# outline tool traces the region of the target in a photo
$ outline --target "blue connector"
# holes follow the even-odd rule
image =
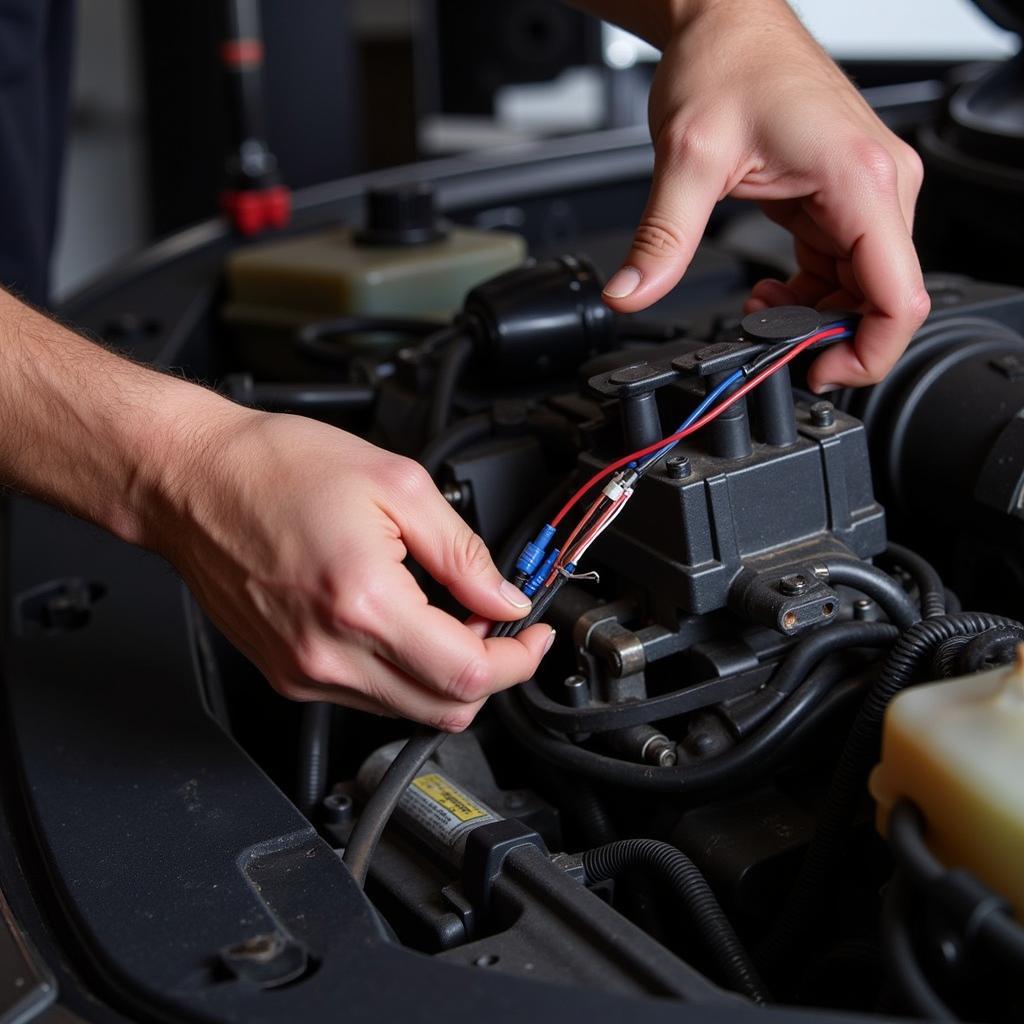
[[[551,571],[559,554],[559,548],[554,548],[544,561],[539,569],[529,580],[523,587],[523,591],[527,596],[532,597],[541,587],[547,578]]]
[[[546,524],[532,542],[526,544],[519,556],[516,563],[516,569],[528,577],[532,577],[537,571],[544,559],[548,546],[555,534],[555,528]]]

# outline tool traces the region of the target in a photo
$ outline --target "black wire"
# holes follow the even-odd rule
[[[441,356],[437,368],[428,420],[428,437],[432,439],[438,436],[446,427],[450,417],[456,389],[460,378],[473,353],[473,344],[471,338],[459,328],[453,328]]]
[[[917,553],[901,545],[889,542],[886,551],[887,557],[909,573],[917,584],[922,617],[933,618],[946,614],[947,604],[945,587],[938,573],[930,563]]]
[[[371,860],[383,832],[406,790],[426,762],[430,759],[447,737],[446,733],[421,725],[412,735],[387,769],[365,806],[350,836],[342,858],[360,887],[364,887]]]
[[[902,630],[907,630],[920,620],[921,616],[908,596],[894,579],[875,566],[848,558],[828,558],[821,561],[827,571],[829,583],[849,586],[864,593],[879,605],[893,623]]]
[[[352,354],[330,343],[325,339],[361,333],[387,333],[418,337],[427,337],[441,333],[441,325],[433,321],[409,318],[365,316],[345,316],[316,322],[305,325],[293,336],[292,345],[298,352],[323,362],[346,363]]]
[[[665,719],[730,699],[742,699],[756,691],[761,700],[768,699],[765,707],[759,708],[751,727],[743,730],[745,735],[767,720],[798,686],[804,683],[816,665],[825,657],[838,651],[859,647],[884,648],[892,645],[900,634],[896,628],[886,623],[851,622],[838,624],[804,638],[791,648],[777,667],[765,666],[694,683],[683,689],[649,698],[634,700],[610,707],[605,705],[577,708],[566,707],[549,698],[532,679],[517,690],[537,723],[563,733],[596,733]],[[700,695],[698,704],[692,697],[695,693]]]
[[[492,696],[491,702],[503,724],[521,745],[546,761],[599,782],[620,787],[693,796],[726,790],[763,775],[777,764],[787,749],[788,742],[810,712],[822,702],[837,682],[836,672],[844,673],[846,667],[822,664],[756,733],[729,750],[705,761],[668,767],[660,767],[625,761],[584,748],[538,726],[524,709],[519,692],[507,691]]]
[[[464,448],[490,435],[493,428],[493,421],[490,415],[482,413],[458,421],[445,429],[431,440],[420,453],[418,461],[430,474],[434,478],[445,461]]]
[[[940,900],[943,890],[936,883],[950,873],[931,851],[924,840],[924,819],[919,809],[907,799],[897,801],[890,813],[888,827],[889,842],[897,864],[908,880],[925,887]],[[989,955],[1014,971],[1024,970],[1024,927],[1009,915],[1006,903],[980,883],[976,883],[974,895],[978,902],[970,916],[974,941],[983,946]],[[957,909],[959,917],[964,917],[964,908],[958,904]]]
[[[703,874],[687,856],[670,844],[650,839],[628,839],[612,842],[583,854],[582,861],[587,880],[594,882],[616,878],[629,869],[638,869],[653,873],[668,884],[681,901],[691,922],[716,965],[722,978],[732,988],[759,1004],[764,1004],[769,998],[767,991],[748,952],[740,941]]]
[[[325,793],[328,779],[331,722],[333,705],[326,702],[312,702],[303,706],[301,713],[297,799],[298,806],[308,818],[314,813]]]
[[[550,586],[544,589],[535,597],[531,610],[525,617],[510,624],[510,629],[504,635],[515,636],[540,620],[545,613],[557,594],[569,578],[560,572]]]
[[[912,1010],[929,1021],[944,1022],[958,1021],[957,1017],[933,989],[918,962],[907,922],[909,911],[909,895],[902,875],[898,871],[888,885],[883,905],[881,934],[887,962],[896,986]]]
[[[770,716],[793,692],[801,682],[807,678],[813,667],[829,654],[859,646],[886,647],[895,643],[900,633],[897,628],[881,623],[848,622],[835,624],[831,628],[812,633],[798,642],[786,655],[765,688],[770,697],[763,707],[758,709],[758,714],[753,723],[754,728]]]

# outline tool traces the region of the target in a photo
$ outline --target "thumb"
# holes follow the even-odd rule
[[[504,579],[494,563],[484,542],[451,507],[426,475],[411,510],[398,512],[395,517],[407,550],[434,579],[447,588],[460,603],[470,611],[491,621],[505,621],[521,618],[531,607],[531,600],[510,582]]]
[[[689,266],[715,205],[727,189],[727,168],[720,148],[714,145],[710,136],[703,136],[691,130],[681,133],[668,128],[660,134],[656,149],[652,185],[647,205],[636,231],[630,251],[623,265],[606,283],[603,293],[606,303],[617,312],[630,313],[641,310],[663,297],[678,283]]]

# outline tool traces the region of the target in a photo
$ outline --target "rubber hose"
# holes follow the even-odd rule
[[[426,761],[430,759],[446,738],[447,734],[425,726],[419,726],[392,762],[368,800],[351,833],[342,858],[360,887],[364,887],[371,860],[383,831],[406,790]]]
[[[907,923],[909,908],[908,894],[902,877],[898,874],[890,881],[883,906],[882,925],[882,940],[894,984],[911,1009],[925,1020],[938,1022],[954,1022],[959,1019],[935,992],[917,961]]]
[[[577,823],[584,841],[595,846],[612,843],[618,838],[616,829],[609,815],[607,808],[593,786],[581,779],[571,779],[572,796],[570,813]]]
[[[957,660],[958,675],[966,675],[1013,663],[1022,638],[1017,630],[1008,627],[1000,629],[988,630],[971,639],[959,653]]]
[[[931,886],[946,873],[946,868],[931,851],[924,840],[924,819],[919,808],[907,799],[897,801],[890,814],[888,828],[889,842],[898,867],[914,885]],[[1000,961],[1009,969],[1019,971],[1024,968],[1024,927],[1007,913],[997,911],[988,913],[974,924],[976,941],[985,948],[989,956]]]
[[[958,663],[961,654],[972,638],[965,636],[956,636],[948,639],[939,644],[934,653],[931,660],[931,672],[937,678],[951,678],[959,674]]]
[[[629,869],[639,869],[656,875],[668,884],[680,899],[694,928],[707,947],[726,984],[759,1004],[767,1002],[769,997],[750,955],[743,946],[702,873],[688,857],[670,844],[650,839],[630,839],[614,842],[584,853],[581,859],[588,881],[595,882],[616,878]]]
[[[916,883],[934,883],[946,870],[926,846],[922,837],[924,825],[923,817],[919,809],[910,801],[903,799],[896,802],[889,815],[888,828],[888,839],[897,865]]]
[[[938,573],[928,561],[915,552],[901,545],[889,542],[886,554],[898,565],[907,570],[917,583],[922,618],[934,618],[946,614],[947,606],[945,587]]]
[[[433,479],[436,475],[446,460],[464,448],[490,435],[493,428],[492,418],[486,414],[480,414],[461,420],[445,429],[431,440],[423,449],[418,460]]]
[[[328,778],[331,720],[334,705],[326,702],[313,702],[305,705],[301,711],[297,797],[297,806],[308,818],[314,814],[325,794]]]
[[[521,707],[512,691],[495,694],[490,700],[503,724],[524,747],[545,760],[595,781],[610,785],[693,796],[727,788],[747,779],[761,776],[777,762],[789,738],[797,729],[806,715],[822,701],[836,682],[831,667],[826,665],[813,673],[787,702],[781,705],[758,731],[729,750],[704,762],[661,767],[625,761],[589,750],[560,738],[538,726]],[[889,646],[896,635],[894,628],[882,623],[863,623],[885,631],[873,643],[862,639],[858,646]]]
[[[794,947],[823,909],[827,886],[845,844],[847,833],[865,793],[867,776],[879,757],[882,727],[885,711],[894,696],[916,681],[921,667],[927,665],[935,648],[954,635],[972,636],[995,627],[1016,626],[1024,637],[1024,627],[1012,620],[984,613],[958,613],[937,618],[921,620],[901,636],[881,667],[878,680],[869,692],[855,720],[834,773],[828,796],[790,897],[760,952],[758,961],[769,975],[790,959]]]
[[[322,362],[345,365],[351,360],[353,354],[351,350],[329,343],[328,338],[367,333],[384,333],[426,338],[420,345],[428,345],[434,337],[445,340],[452,329],[430,320],[395,317],[363,316],[345,316],[306,324],[292,337],[292,346],[297,352]]]
[[[829,583],[849,586],[860,591],[875,601],[884,611],[892,623],[905,631],[922,618],[909,597],[894,579],[876,567],[864,562],[847,559],[826,559],[821,562],[827,571]]]
[[[432,439],[438,436],[446,427],[450,418],[456,389],[459,380],[473,353],[472,339],[463,334],[459,334],[450,341],[442,353],[437,368],[428,422],[428,437]]]
[[[897,628],[881,623],[848,622],[836,624],[830,628],[811,633],[796,643],[787,654],[765,687],[773,696],[759,711],[754,727],[758,726],[774,712],[809,674],[814,667],[827,655],[862,644],[877,646],[895,642],[899,634]]]

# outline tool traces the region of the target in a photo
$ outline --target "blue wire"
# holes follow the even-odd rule
[[[672,433],[680,433],[685,430],[699,418],[727,392],[739,383],[744,377],[742,369],[738,369],[709,392],[693,411]],[[672,442],[645,458],[638,464],[631,464],[631,468],[642,469],[662,457],[665,453],[673,448],[677,442]]]
[[[744,377],[743,369],[735,371],[707,394],[696,408],[672,433],[677,434],[686,430],[728,391],[737,385]],[[642,471],[673,449],[680,442],[676,441],[664,446],[639,462],[630,463],[630,467]],[[840,341],[851,337],[853,332],[849,321],[837,321],[821,327],[818,331],[826,331],[841,326],[847,328],[846,333],[833,337],[830,342]]]

